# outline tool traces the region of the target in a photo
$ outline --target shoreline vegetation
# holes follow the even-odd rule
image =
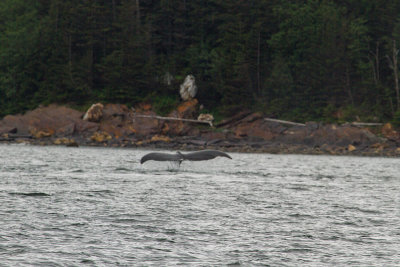
[[[392,122],[400,126],[399,52],[400,44],[400,1],[318,1],[314,0],[300,1],[234,1],[218,0],[196,1],[119,1],[1,0],[0,8],[0,117],[26,112],[41,105],[74,103],[78,108],[96,102],[125,104],[131,107],[150,100],[159,109],[155,112],[163,117],[165,110],[179,102],[177,90],[188,74],[195,78],[198,89],[196,97],[216,118],[233,116],[243,110],[258,112],[272,118],[302,122],[312,121],[337,122],[353,121],[376,122]]]
[[[9,115],[0,120],[0,143],[25,143],[35,145],[88,146],[141,148],[152,150],[162,149],[190,151],[191,150],[216,149],[229,152],[245,152],[285,154],[342,155],[400,157],[400,134],[390,123],[379,125],[364,125],[360,123],[328,124],[316,122],[294,123],[266,118],[260,113],[246,112],[240,112],[233,116],[215,123],[212,128],[206,123],[199,124],[195,123],[199,110],[197,98],[180,103],[168,116],[177,120],[165,120],[154,112],[152,105],[142,103],[133,109],[121,104],[95,104],[86,113],[68,107],[53,104],[46,107],[40,107],[21,115]]]

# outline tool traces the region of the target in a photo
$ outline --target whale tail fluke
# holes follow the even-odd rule
[[[224,152],[216,150],[205,150],[201,151],[198,151],[185,154],[182,153],[178,151],[176,154],[162,153],[155,153],[157,152],[147,154],[141,158],[140,163],[142,164],[149,160],[160,161],[178,161],[180,165],[180,163],[184,160],[195,161],[201,161],[213,159],[219,156],[221,157],[225,157],[231,159],[232,159],[231,156]]]

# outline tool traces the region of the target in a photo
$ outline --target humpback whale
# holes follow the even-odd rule
[[[179,162],[179,165],[182,161],[186,160],[193,161],[200,161],[213,159],[219,156],[224,157],[231,159],[232,159],[228,154],[221,151],[215,150],[201,150],[203,151],[198,151],[184,154],[178,151],[174,154],[166,153],[162,153],[156,152],[147,154],[142,157],[140,161],[141,164],[145,163],[145,162],[150,160],[159,161],[172,161]]]

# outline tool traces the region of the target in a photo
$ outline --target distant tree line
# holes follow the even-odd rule
[[[302,121],[339,118],[352,120],[359,116],[365,120],[400,119],[399,72],[398,61],[400,45],[400,1],[392,0],[335,0],[250,0],[246,1],[220,0],[191,1],[182,0],[0,0],[0,116],[33,108],[40,104],[61,103],[84,105],[96,101],[125,103],[131,105],[143,101],[164,103],[178,100],[178,87],[187,74],[194,74],[199,89],[198,98],[207,109],[226,115],[246,109],[261,111],[271,116]]]

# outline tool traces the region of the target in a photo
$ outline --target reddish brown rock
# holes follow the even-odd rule
[[[78,134],[84,136],[89,136],[95,132],[99,130],[99,124],[97,123],[89,122],[81,120],[79,120],[75,123],[74,132],[76,134]],[[64,131],[64,128],[60,128],[63,129]],[[57,134],[58,136],[58,131]],[[61,137],[61,134],[60,135]]]
[[[105,104],[103,111],[103,115],[99,128],[102,131],[108,132],[117,138],[119,138],[123,136],[127,136],[135,133],[132,116],[133,115],[131,111],[126,105],[118,104]]]
[[[87,129],[93,127],[93,123],[81,120],[83,113],[73,109],[68,108],[64,106],[51,105],[47,107],[40,107],[25,114],[13,115],[9,115],[3,118],[0,122],[0,128],[7,127],[16,128],[19,135],[27,135],[31,134],[42,137],[49,136],[54,134],[61,135],[66,133],[70,134],[75,133],[75,130]]]
[[[143,112],[148,112],[152,110],[152,105],[148,103],[140,103],[134,107],[135,111],[140,113]]]
[[[112,137],[109,133],[102,131],[104,132],[95,132],[90,138],[92,141],[99,142],[99,143],[107,141],[112,139]]]
[[[139,106],[135,113],[126,106],[118,104],[108,104],[103,107],[101,118],[99,122],[90,122],[82,119],[83,113],[69,108],[55,105],[39,108],[22,115],[6,116],[0,123],[0,135],[3,141],[12,140],[17,142],[24,137],[47,138],[43,140],[28,139],[37,144],[51,143],[67,145],[79,142],[85,143],[91,140],[102,145],[121,145],[125,144],[148,145],[163,147],[172,147],[177,145],[191,149],[210,147],[222,147],[236,151],[265,151],[277,153],[302,153],[361,154],[368,155],[387,154],[389,149],[393,155],[398,155],[398,132],[389,124],[382,127],[382,134],[387,138],[379,138],[368,130],[350,125],[324,125],[320,123],[309,122],[302,126],[288,126],[275,122],[266,121],[260,113],[243,112],[216,125],[219,129],[212,129],[207,126],[188,122],[162,120],[151,116],[157,116],[151,109],[151,105],[144,104]],[[194,99],[183,103],[173,112],[169,116],[178,118],[191,119],[196,118],[198,101]],[[72,137],[79,141],[68,142]],[[136,115],[146,115],[151,117],[141,117]],[[68,139],[59,139],[64,137]]]
[[[132,117],[132,126],[131,131],[136,134],[142,137],[146,137],[160,133],[163,125],[163,124],[164,123],[156,118],[135,116],[135,115],[139,115],[156,116],[156,113],[152,111],[146,111],[144,112],[136,112]]]
[[[71,139],[64,137],[60,138],[58,138],[53,141],[53,144],[58,145],[74,146],[78,146],[78,145],[74,139]]]
[[[17,132],[17,128],[12,126],[3,126],[1,127],[0,128],[0,135],[5,134],[11,133],[15,133]]]
[[[325,144],[339,146],[347,146],[350,144],[356,146],[361,144],[368,145],[373,143],[379,141],[377,137],[368,130],[348,125],[339,126],[333,124],[329,125],[320,125],[316,126],[306,125],[306,127],[292,127],[285,131],[283,135],[276,139],[282,142],[291,144],[296,143],[305,144],[311,146],[321,146]]]
[[[193,119],[197,118],[197,115],[199,108],[197,99],[192,99],[181,103],[177,108],[177,114],[179,118]]]
[[[356,147],[350,144],[349,144],[347,149],[348,149],[349,152],[351,152],[357,149]]]
[[[198,134],[199,132],[191,123],[180,121],[174,121],[171,120],[163,122],[162,131],[163,134],[183,136],[184,135],[190,135],[195,133]],[[178,106],[176,110],[172,111],[168,116],[174,118],[193,119],[197,118],[198,108],[198,99],[192,99],[187,101],[183,102]]]
[[[49,137],[53,135],[54,135],[54,130],[50,128],[44,129],[31,128],[30,130],[30,134],[35,138],[40,139],[38,138]]]
[[[393,140],[397,142],[400,142],[400,132],[396,131],[392,125],[393,124],[387,123],[382,127],[381,133],[387,138],[391,140]]]
[[[103,119],[106,120],[112,118],[118,117],[122,120],[127,119],[129,116],[130,112],[129,108],[125,105],[121,104],[107,104],[104,106],[103,113]]]
[[[323,139],[325,143],[334,144],[340,146],[345,146],[350,144],[355,145],[365,144],[370,144],[378,141],[378,138],[369,131],[369,130],[356,127],[350,125],[338,126],[327,125],[318,130],[314,133],[312,135],[317,143],[321,143]]]
[[[200,132],[199,131],[196,127],[193,126],[193,123],[180,121],[165,121],[163,124],[161,132],[165,135],[174,135],[178,136],[191,135],[196,135]]]
[[[151,137],[150,142],[171,142],[171,138],[167,137],[169,136],[161,135],[155,135]]]
[[[227,138],[227,134],[228,133],[224,132],[207,131],[202,133],[201,134],[202,139],[204,139],[208,141],[213,140],[222,140]]]
[[[61,127],[57,130],[57,135],[60,136],[70,136],[74,134],[75,130],[75,123],[72,122],[72,123],[66,125]]]
[[[253,113],[248,115],[236,122],[232,121],[223,128],[228,128],[234,133],[235,137],[239,138],[248,137],[256,137],[261,138],[265,140],[271,140],[273,139],[283,132],[286,128],[279,124],[265,121],[260,113]]]
[[[390,123],[386,123],[382,128],[382,130],[381,131],[384,136],[388,136],[395,135],[397,133],[393,128],[392,124]]]

